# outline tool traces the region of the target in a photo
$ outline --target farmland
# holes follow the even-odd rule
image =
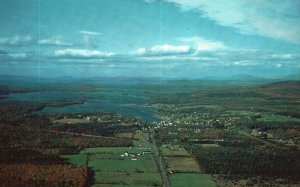
[[[0,179],[6,185],[20,184],[36,185],[52,183],[70,186],[77,184],[88,186],[110,186],[114,187],[123,186],[195,186],[277,186],[299,186],[300,151],[299,126],[299,108],[300,92],[298,82],[288,82],[259,85],[237,85],[216,83],[174,81],[169,83],[161,83],[161,90],[154,90],[159,85],[142,85],[130,86],[131,94],[135,89],[139,96],[147,97],[149,101],[145,107],[154,108],[160,120],[151,122],[132,116],[126,116],[112,112],[74,113],[50,113],[43,115],[36,113],[40,104],[17,103],[2,103],[1,107],[0,126],[1,130]],[[55,177],[64,174],[65,178],[51,178],[52,173]],[[178,92],[181,88],[187,89],[182,92]],[[13,168],[9,173],[6,168]],[[38,175],[41,171],[45,175]],[[21,180],[14,181],[16,177]]]
[[[181,174],[173,174],[170,176],[171,186],[174,187],[190,186],[193,187],[199,186],[212,187],[216,187],[216,185],[213,181],[211,177],[208,175],[190,174],[185,174],[179,173]]]
[[[300,0],[83,0],[0,0],[0,187],[178,187],[300,187]]]
[[[281,181],[281,185],[297,186],[299,182],[299,172],[300,164],[298,159],[300,155],[299,148],[299,116],[294,113],[300,109],[298,102],[300,95],[298,82],[286,82],[280,83],[246,87],[232,86],[216,86],[209,88],[209,86],[204,89],[187,94],[168,94],[153,96],[155,105],[164,117],[155,129],[155,136],[161,147],[161,151],[168,168],[171,186],[182,185],[173,174],[185,174],[188,179],[188,172],[193,175],[202,174],[208,174],[211,178],[211,183],[225,186],[274,185]]]
[[[111,185],[150,186],[161,186],[162,184],[160,174],[152,154],[152,150],[150,144],[145,143],[145,142],[142,138],[144,134],[137,132],[134,137],[135,137],[135,144],[131,147],[107,147],[87,148],[83,150],[78,154],[74,155],[63,155],[62,158],[67,158],[69,162],[73,164],[78,166],[87,165],[94,173],[94,186],[106,184],[105,185],[113,184]]]
[[[198,164],[193,158],[189,157],[164,157],[166,164],[168,168],[169,172],[187,173],[199,173],[200,171],[199,165]]]

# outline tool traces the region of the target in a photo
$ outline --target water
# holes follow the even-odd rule
[[[132,87],[120,86],[116,87],[110,86],[106,86],[105,88],[101,87],[102,88],[98,91],[94,89],[86,91],[67,90],[50,90],[37,92],[21,93],[15,93],[9,94],[6,98],[1,100],[0,102],[11,102],[34,103],[49,103],[57,101],[85,101],[81,104],[76,104],[68,105],[60,107],[46,107],[36,113],[46,114],[53,113],[80,113],[103,112],[114,112],[121,115],[133,116],[144,120],[149,122],[158,121],[159,119],[157,113],[155,109],[148,106],[149,99],[143,95],[143,90],[135,89]]]

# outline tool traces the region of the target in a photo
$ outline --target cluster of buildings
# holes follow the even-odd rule
[[[120,158],[125,158],[127,157],[132,158],[130,159],[134,161],[139,160],[139,156],[140,157],[147,154],[151,154],[151,151],[144,150],[146,151],[142,151],[141,153],[130,153],[126,151],[125,153],[120,155],[122,157]]]

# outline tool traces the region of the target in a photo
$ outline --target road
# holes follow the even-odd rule
[[[170,187],[170,182],[169,184],[168,176],[165,164],[163,160],[158,147],[155,139],[153,135],[153,132],[150,133],[150,137],[152,144],[152,146],[155,152],[154,155],[155,159],[160,171],[163,182],[163,186],[166,187]]]

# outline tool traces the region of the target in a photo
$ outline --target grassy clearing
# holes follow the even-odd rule
[[[95,173],[94,179],[96,183],[92,186],[99,186],[103,187],[108,186],[116,187],[123,186],[142,187],[153,186],[162,186],[161,178],[156,164],[152,152],[151,145],[147,140],[148,135],[141,134],[138,131],[135,135],[135,139],[132,147],[105,147],[87,148],[83,150],[77,155],[67,155],[61,156],[68,159],[70,163],[77,165],[85,165],[88,157],[88,165]],[[122,136],[132,136],[132,133],[123,133]]]
[[[97,159],[112,160],[118,160],[122,159],[120,155],[116,154],[89,154],[89,160]]]
[[[93,158],[89,160],[88,166],[92,168],[96,171],[103,171],[122,172],[157,172],[157,168],[153,159],[151,155],[147,155],[140,158],[140,160],[131,160],[131,158],[126,159],[122,160],[116,160],[97,158]]]
[[[99,154],[119,154],[117,155],[124,154],[125,152],[132,153],[140,153],[146,150],[148,150],[149,152],[150,149],[142,147],[141,148],[139,147],[98,147],[94,148],[87,148],[80,152],[82,153]]]
[[[141,132],[137,131],[136,131],[133,138],[139,140],[143,139],[143,134]]]
[[[172,174],[169,176],[170,180],[171,187],[210,187],[215,187],[217,186],[211,177],[212,176],[207,175],[197,174]]]
[[[188,152],[182,147],[178,145],[174,145],[166,144],[168,145],[163,145],[160,147],[161,153],[164,156],[181,156],[185,157],[184,156],[188,157],[190,156]]]
[[[258,121],[265,122],[300,122],[300,119],[296,118],[289,117],[280,115],[268,114],[266,115],[262,115],[262,117],[257,119]]]
[[[162,185],[160,176],[154,159],[152,154],[142,154],[145,149],[148,151],[150,150],[146,147],[99,147],[95,148],[89,148],[82,150],[79,154],[73,155],[67,155],[61,156],[68,159],[71,164],[78,165],[82,165],[86,164],[87,156],[88,154],[88,165],[95,173],[95,186],[113,186],[117,187],[126,185],[135,187],[144,186],[160,186]],[[128,156],[124,156],[127,151]],[[134,157],[137,160],[133,160]]]
[[[53,123],[58,124],[80,124],[89,123],[89,121],[85,118],[81,119],[73,118],[66,118],[64,119],[54,120]]]
[[[201,108],[216,109],[220,107],[217,105],[186,105],[188,106],[180,107],[178,108],[183,109],[194,109]]]
[[[86,154],[78,154],[74,155],[66,155],[60,156],[69,160],[68,161],[68,162],[75,165],[80,166],[81,166],[85,165],[87,157]]]
[[[126,186],[130,187],[128,186],[133,187],[152,187],[154,186],[140,185],[134,185],[132,184],[128,185],[114,184],[104,184],[98,183],[100,184],[95,184],[91,186],[94,187],[122,187]]]
[[[145,139],[149,138],[149,134],[147,133],[142,133],[138,131],[134,134],[134,137],[132,137],[136,140],[138,140],[146,142],[147,140]]]
[[[119,133],[115,136],[122,138],[130,138],[131,139],[133,135],[133,133]]]
[[[221,145],[215,144],[198,144],[201,145],[203,147],[219,147]]]
[[[200,172],[200,168],[197,162],[191,157],[164,157],[164,159],[166,162],[168,171],[184,173],[185,172],[194,173],[198,173]]]
[[[128,150],[123,147],[114,147],[112,148],[102,147],[100,148],[89,148],[82,151],[78,154],[74,155],[63,155],[62,158],[67,158],[69,162],[75,165],[82,165],[86,164],[87,154],[89,154],[89,159],[88,166],[91,167],[95,170],[104,171],[116,171],[137,172],[157,172],[157,168],[152,155],[150,154],[146,154],[135,157],[138,160],[132,160],[133,157],[130,155],[126,157],[120,157]],[[138,149],[134,149],[137,153],[141,153],[142,151]],[[133,152],[128,152],[131,153]]]
[[[151,149],[152,145],[149,143],[147,139],[149,139],[149,134],[147,133],[136,132],[134,136],[134,138],[133,143],[134,147],[146,149]]]
[[[133,140],[133,146],[136,148],[147,150],[147,149],[151,148],[151,146],[148,142],[140,140]]]
[[[241,111],[235,110],[227,110],[227,113],[228,111],[231,115],[234,114],[232,115],[246,116],[250,116],[254,114],[254,112],[247,110],[239,110]]]
[[[103,184],[109,185],[113,184],[122,185],[128,185],[132,186],[132,184],[136,185],[145,186],[160,186],[162,185],[159,173],[135,173],[117,172],[96,172],[95,175],[95,184],[98,184],[100,187]]]

